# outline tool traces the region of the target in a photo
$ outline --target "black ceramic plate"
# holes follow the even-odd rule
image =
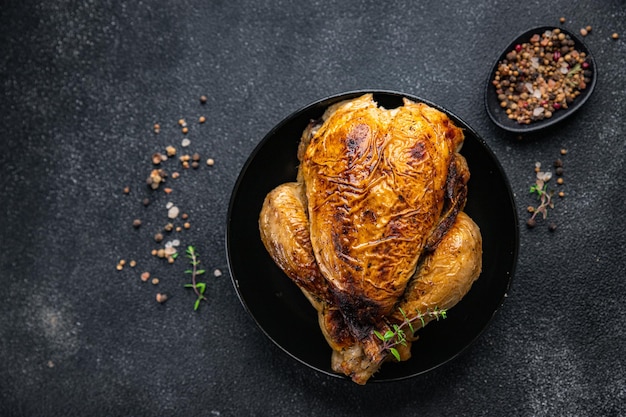
[[[330,365],[331,352],[318,326],[316,312],[300,291],[273,262],[260,240],[258,218],[265,195],[278,184],[295,180],[298,164],[296,153],[301,133],[311,119],[319,118],[328,106],[342,100],[358,97],[367,92],[372,92],[376,101],[385,108],[394,108],[402,105],[402,97],[428,104],[447,113],[458,126],[464,128],[466,139],[462,151],[468,162],[471,173],[466,211],[480,227],[484,241],[483,272],[466,297],[449,312],[447,319],[430,324],[420,331],[420,340],[413,345],[413,358],[406,362],[385,364],[371,381],[386,381],[406,378],[426,372],[454,358],[477,338],[486,327],[502,303],[510,284],[516,263],[518,246],[518,222],[511,189],[498,162],[483,140],[466,124],[448,111],[417,97],[388,91],[357,91],[334,96],[314,103],[292,114],[271,130],[255,149],[245,164],[234,187],[228,213],[226,239],[227,257],[233,284],[243,305],[269,339],[292,357],[318,371],[343,378],[332,371]]]
[[[575,44],[575,49],[586,54],[591,74],[591,82],[587,86],[568,108],[555,111],[551,118],[533,122],[529,124],[520,124],[514,120],[509,119],[505,111],[500,105],[495,88],[491,83],[494,78],[499,62],[505,58],[507,53],[514,49],[515,45],[529,42],[531,37],[535,34],[541,34],[548,30],[552,30],[556,28],[552,26],[544,26],[529,30],[518,36],[508,45],[500,55],[494,64],[489,75],[485,91],[485,103],[487,112],[492,121],[501,128],[514,133],[528,133],[549,127],[567,118],[577,111],[588,99],[594,90],[597,79],[597,70],[595,61],[591,53],[584,43],[576,36],[572,33],[560,27],[562,33],[569,35]]]

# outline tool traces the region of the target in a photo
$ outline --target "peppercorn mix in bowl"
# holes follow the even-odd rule
[[[491,70],[485,92],[485,102],[488,115],[495,124],[508,131],[520,133],[535,131],[551,126],[568,117],[580,108],[590,96],[595,86],[597,75],[595,62],[588,48],[572,33],[562,28],[546,27],[540,27],[530,30],[514,39],[500,56]]]

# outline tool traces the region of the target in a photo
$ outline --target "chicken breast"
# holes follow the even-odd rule
[[[422,317],[426,311],[450,308],[465,295],[480,272],[482,255],[480,232],[470,218],[461,211],[466,201],[469,172],[465,159],[458,153],[463,143],[463,132],[443,113],[424,104],[405,100],[403,106],[393,109],[380,108],[370,94],[331,106],[320,120],[312,122],[303,133],[298,153],[300,164],[297,181],[281,185],[267,195],[259,219],[261,238],[271,257],[302,290],[318,312],[322,331],[333,351],[332,368],[349,376],[357,383],[365,383],[390,356],[390,347],[376,336],[374,330],[387,331],[395,324],[407,322],[406,313]],[[393,358],[407,359],[410,355],[410,345],[406,343],[395,348]]]

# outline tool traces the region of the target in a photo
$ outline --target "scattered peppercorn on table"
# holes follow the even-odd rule
[[[0,416],[378,416],[434,415],[539,416],[626,415],[626,359],[624,355],[626,318],[621,310],[626,293],[623,208],[626,204],[625,169],[626,13],[621,2],[597,1],[510,2],[487,1],[393,2],[256,2],[245,0],[214,2],[156,0],[148,2],[4,2],[0,14],[0,77],[1,81],[0,228]],[[506,298],[488,326],[464,352],[436,369],[408,379],[358,386],[307,367],[271,343],[242,308],[229,273],[225,244],[228,205],[234,185],[250,154],[277,123],[312,102],[344,91],[384,89],[420,96],[451,111],[470,126],[497,157],[513,190],[519,233],[517,264]],[[543,130],[525,134],[501,130],[486,114],[483,91],[488,84],[499,99],[493,105],[518,125],[554,118],[588,89],[591,78],[597,81],[593,94],[574,115]],[[553,27],[512,48],[498,66],[497,80],[489,75],[510,40],[532,27]],[[589,57],[572,47],[565,30],[583,41],[598,71],[590,75]],[[273,288],[274,298],[266,300],[268,310],[285,294]],[[487,221],[480,233],[493,236],[499,233]],[[470,165],[469,187],[481,179]],[[468,201],[484,201],[486,196],[468,194]],[[483,265],[495,265],[500,259],[484,258]],[[259,285],[263,285],[264,270],[258,270]],[[286,337],[296,332],[285,324]],[[473,316],[454,318],[471,323]]]

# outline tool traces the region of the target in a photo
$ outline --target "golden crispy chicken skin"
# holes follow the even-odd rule
[[[320,121],[312,122],[303,133],[298,152],[300,163],[297,181],[281,185],[267,195],[259,219],[261,238],[270,255],[281,269],[299,286],[318,312],[321,329],[333,351],[332,369],[350,376],[356,383],[365,383],[389,356],[387,349],[373,333],[375,329],[383,330],[405,318],[397,316],[399,309],[414,314],[437,308],[450,308],[463,297],[480,273],[482,254],[480,232],[470,218],[462,212],[466,200],[469,171],[464,158],[458,152],[463,144],[463,134],[445,114],[424,104],[405,100],[403,106],[390,110],[379,107],[370,93],[353,100],[339,103],[329,108]],[[410,356],[409,347],[400,350],[402,361]]]
[[[406,317],[413,318],[420,314],[424,318],[413,323],[414,329],[417,330],[436,318],[436,315],[423,315],[428,312],[448,310],[460,301],[480,274],[482,263],[482,239],[478,227],[467,214],[461,211],[435,250],[424,256],[402,299],[393,314],[386,319],[386,323],[377,326],[380,333],[384,333],[394,324],[401,325]],[[373,335],[359,343],[353,343],[341,349],[333,349],[332,364],[333,370],[349,375],[355,382],[363,384],[376,372],[384,361],[393,358],[383,350],[379,339]],[[406,346],[398,345],[399,355],[403,361],[410,358],[411,343],[417,340],[417,336],[408,334]],[[326,330],[326,334],[332,334],[333,330]]]
[[[443,207],[448,168],[463,138],[461,130],[453,125],[445,115],[423,104],[406,101],[403,106],[393,110],[382,109],[367,95],[334,109],[310,140],[301,162],[302,177],[308,203],[311,241],[320,270],[346,304],[345,309],[353,309],[356,321],[372,321],[391,312],[413,274],[419,257],[440,216]]]

